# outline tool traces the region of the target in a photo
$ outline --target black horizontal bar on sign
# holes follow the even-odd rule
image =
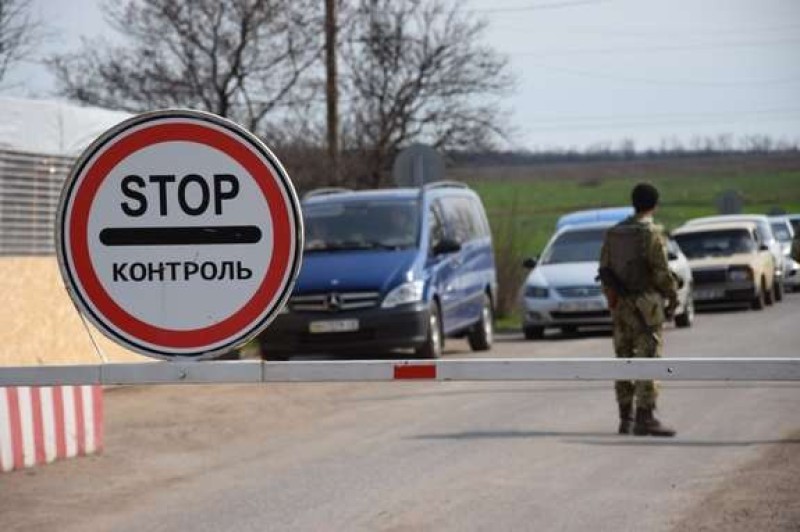
[[[262,231],[256,226],[195,226],[193,227],[141,227],[109,228],[103,229],[100,233],[100,242],[107,246],[163,246],[186,245],[252,244],[261,241]]]

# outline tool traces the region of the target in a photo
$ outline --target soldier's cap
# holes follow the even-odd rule
[[[633,189],[631,195],[632,204],[636,212],[643,212],[651,210],[658,204],[659,196],[659,192],[652,184],[642,182],[636,185]]]

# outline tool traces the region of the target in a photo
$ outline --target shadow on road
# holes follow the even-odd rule
[[[496,431],[471,431],[456,433],[417,435],[412,439],[431,440],[458,440],[483,439],[533,438],[550,437],[576,437],[599,438],[620,438],[617,433],[581,432],[535,431],[504,430]]]
[[[548,431],[497,430],[495,431],[472,431],[453,433],[416,435],[413,439],[428,440],[462,440],[495,439],[538,438],[566,438],[565,443],[606,446],[659,446],[682,447],[744,447],[764,445],[795,445],[800,444],[800,439],[793,438],[785,439],[733,441],[709,440],[691,440],[678,438],[669,438],[622,436],[616,433]],[[600,439],[580,439],[582,438],[602,438]]]
[[[588,445],[593,445],[606,446],[610,445],[627,446],[658,446],[681,447],[744,447],[766,445],[785,445],[783,444],[795,445],[800,444],[800,439],[749,440],[745,441],[694,440],[687,440],[681,439],[679,435],[677,438],[631,437],[628,439],[612,442],[601,440],[579,440],[569,441],[569,443],[578,443]]]

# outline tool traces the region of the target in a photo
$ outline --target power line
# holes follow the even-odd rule
[[[646,37],[650,39],[658,37],[668,37],[701,36],[708,37],[722,35],[735,35],[773,33],[800,29],[800,24],[786,24],[777,26],[747,27],[720,29],[699,27],[695,28],[666,28],[662,26],[627,28],[615,26],[611,28],[607,27],[580,26],[576,27],[560,27],[556,29],[537,29],[536,35],[549,34],[556,34],[560,37],[573,34],[582,34],[595,35],[603,37]],[[490,28],[507,32],[515,32],[532,34],[531,28],[492,23]]]
[[[630,83],[648,84],[662,86],[666,85],[715,88],[724,87],[750,87],[784,85],[800,83],[800,77],[793,77],[764,80],[709,81],[662,79],[648,78],[633,76],[610,74],[604,72],[588,71],[537,63],[526,62],[526,67],[531,65],[543,69],[570,75]]]
[[[509,55],[515,56],[538,57],[547,57],[577,55],[586,55],[627,53],[637,54],[666,51],[690,51],[708,49],[714,49],[734,47],[769,46],[780,44],[793,43],[800,42],[800,37],[765,41],[750,41],[730,42],[708,43],[698,43],[690,45],[664,46],[658,46],[644,47],[640,46],[632,47],[618,47],[599,49],[579,49],[555,51],[517,51],[505,52]]]

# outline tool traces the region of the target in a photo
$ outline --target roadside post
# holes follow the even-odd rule
[[[420,187],[428,183],[443,179],[445,166],[443,157],[431,146],[425,144],[415,143],[400,152],[397,156],[392,167],[392,177],[397,186],[410,187]]]

